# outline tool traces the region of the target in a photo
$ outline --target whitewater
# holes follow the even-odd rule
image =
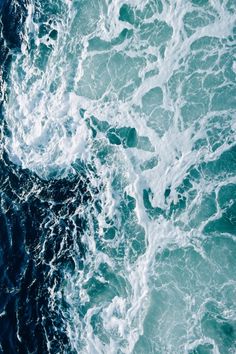
[[[26,4],[27,13],[21,34],[21,44],[18,51],[13,50],[8,80],[1,82],[4,125],[1,148],[7,155],[11,163],[36,178],[20,198],[29,201],[35,196],[41,201],[44,214],[37,229],[43,236],[35,251],[36,263],[47,264],[48,279],[57,268],[60,280],[55,279],[47,284],[49,307],[46,317],[52,312],[59,319],[51,325],[52,337],[45,332],[46,347],[41,353],[126,354],[232,354],[236,353],[236,148],[235,140],[236,120],[236,1],[229,0],[29,0]],[[62,195],[45,197],[41,191],[52,183],[70,184],[63,196],[63,210],[55,211]],[[59,331],[61,325],[67,338],[56,350],[53,346],[53,333]],[[12,4],[20,12],[19,2],[15,0]],[[52,250],[49,257],[47,248],[49,240]],[[58,247],[53,246],[60,233]],[[58,264],[57,260],[62,254],[64,260]],[[42,203],[47,199],[47,207]]]

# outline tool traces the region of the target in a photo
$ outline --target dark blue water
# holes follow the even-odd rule
[[[1,202],[0,217],[1,256],[0,271],[1,276],[0,281],[1,292],[0,303],[0,340],[2,353],[45,353],[49,352],[56,353],[62,352],[62,348],[66,348],[67,341],[61,315],[55,304],[53,309],[49,302],[49,289],[55,285],[55,291],[60,285],[60,268],[67,266],[73,269],[72,250],[73,241],[72,236],[73,226],[68,223],[67,216],[78,204],[66,205],[67,198],[74,194],[76,200],[80,203],[81,199],[80,195],[83,195],[83,201],[89,199],[83,183],[76,179],[69,181],[62,180],[45,183],[29,172],[18,169],[8,161],[8,157],[4,154],[1,164],[0,193]],[[61,222],[56,225],[46,224],[52,215]],[[83,221],[77,220],[78,234]],[[55,270],[50,272],[49,262],[52,262]],[[64,248],[60,250],[62,238],[64,242]],[[47,341],[50,342],[50,351],[47,347]],[[37,193],[31,191],[36,187]]]

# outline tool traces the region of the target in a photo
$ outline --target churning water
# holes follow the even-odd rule
[[[1,6],[1,68],[2,126],[1,155],[0,264],[1,268],[0,349],[3,353],[160,354],[231,354],[236,353],[236,95],[236,0],[4,0]]]

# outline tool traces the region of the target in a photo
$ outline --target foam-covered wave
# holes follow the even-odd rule
[[[28,14],[25,24],[25,32],[21,46],[21,55],[16,54],[12,63],[10,79],[11,89],[5,107],[5,115],[10,133],[10,137],[6,139],[6,147],[11,157],[14,162],[32,170],[37,171],[39,175],[48,177],[49,173],[62,174],[64,169],[78,156],[82,158],[85,152],[84,146],[89,134],[84,123],[80,118],[78,101],[72,91],[68,87],[68,68],[72,63],[66,46],[69,38],[67,19],[66,12],[67,6],[62,3],[55,4],[55,10],[58,6],[62,14],[61,17],[43,11],[43,4],[28,4]],[[61,31],[56,31],[58,26]],[[64,22],[62,26],[59,21]]]
[[[4,107],[4,115],[9,131],[5,138],[5,147],[12,161],[46,179],[68,177],[82,173],[88,177],[87,184],[93,198],[89,204],[81,203],[65,215],[73,240],[71,266],[60,264],[61,286],[51,288],[52,301],[60,309],[72,351],[84,353],[233,353],[236,340],[236,317],[232,299],[235,292],[235,126],[236,93],[235,46],[235,4],[231,1],[103,1],[79,1],[37,2],[30,5],[21,53],[14,55],[10,73],[10,89]],[[73,226],[77,216],[86,215],[86,221],[79,230]],[[73,194],[65,202],[70,206],[77,199]],[[61,213],[53,216],[55,223],[61,223]],[[58,256],[56,248],[52,257]]]

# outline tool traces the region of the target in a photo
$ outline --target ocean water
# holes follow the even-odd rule
[[[1,0],[0,5],[0,101],[1,107],[0,184],[0,353],[163,354],[236,354],[236,348],[236,37],[236,0]]]

